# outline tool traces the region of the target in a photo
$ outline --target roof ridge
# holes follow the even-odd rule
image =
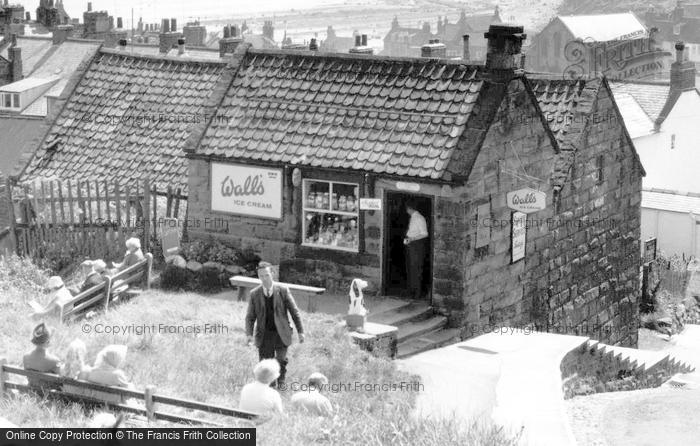
[[[163,55],[153,55],[141,53],[134,53],[117,49],[105,48],[101,48],[99,51],[100,54],[112,55],[135,59],[144,59],[161,62],[166,61],[184,63],[194,63],[226,66],[229,62],[225,59],[219,60],[203,58],[189,57],[184,58],[182,57]]]
[[[362,60],[380,61],[389,62],[413,62],[430,63],[450,65],[463,65],[467,67],[473,67],[481,71],[486,71],[485,66],[480,64],[466,63],[461,59],[455,60],[456,59],[441,58],[437,59],[433,58],[411,57],[398,57],[382,55],[327,52],[304,50],[280,49],[256,49],[252,48],[248,50],[248,54],[255,55],[259,54],[261,55],[284,56],[289,55],[313,58],[320,58]]]

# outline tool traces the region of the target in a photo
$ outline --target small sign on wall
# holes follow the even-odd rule
[[[365,210],[369,211],[382,210],[382,200],[378,198],[360,198],[360,210]]]
[[[525,188],[516,191],[508,192],[507,195],[507,203],[508,207],[516,211],[525,213],[529,213],[544,209],[546,208],[546,193],[529,188]]]
[[[645,241],[644,246],[644,263],[652,262],[656,259],[657,247],[657,238],[652,238]]]
[[[487,223],[490,221],[490,203],[485,203],[477,207],[477,220],[476,241],[475,248],[481,248],[488,245],[490,242],[490,224]]]
[[[281,169],[275,169],[261,168],[244,165],[212,163],[211,168],[211,205],[212,211],[274,219],[282,219],[282,182],[283,174]]]
[[[419,192],[420,190],[420,184],[416,183],[402,182],[396,182],[396,187],[398,190],[402,190],[414,192]]]
[[[511,263],[514,263],[524,258],[525,256],[526,232],[526,220],[527,214],[518,211],[512,212],[512,234],[511,255],[512,253]]]

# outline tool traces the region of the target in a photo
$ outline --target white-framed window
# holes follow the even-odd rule
[[[353,252],[359,252],[359,184],[311,179],[304,179],[303,184],[303,204],[302,245]]]
[[[18,93],[14,93],[0,92],[0,108],[9,109],[20,109],[20,96]]]

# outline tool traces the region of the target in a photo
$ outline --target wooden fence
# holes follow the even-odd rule
[[[182,195],[181,190],[170,187],[165,191],[159,190],[147,180],[136,183],[126,184],[110,181],[49,180],[17,185],[7,185],[7,195],[9,203],[11,230],[14,235],[17,255],[35,258],[52,259],[57,263],[68,263],[82,257],[101,258],[108,260],[119,260],[124,254],[126,238],[135,237],[141,239],[143,251],[150,251],[152,246],[158,239],[158,223],[165,217],[177,218],[186,204],[186,197]]]

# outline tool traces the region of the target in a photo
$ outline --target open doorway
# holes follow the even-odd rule
[[[420,282],[422,286],[422,298],[429,301],[431,297],[433,237],[432,224],[432,198],[427,196],[396,192],[386,192],[384,208],[384,236],[383,275],[384,295],[406,298],[412,297],[408,281],[407,249],[403,242],[409,225],[410,217],[406,210],[406,201],[411,200],[416,204],[417,210],[425,219],[429,236],[426,242],[422,276]]]

